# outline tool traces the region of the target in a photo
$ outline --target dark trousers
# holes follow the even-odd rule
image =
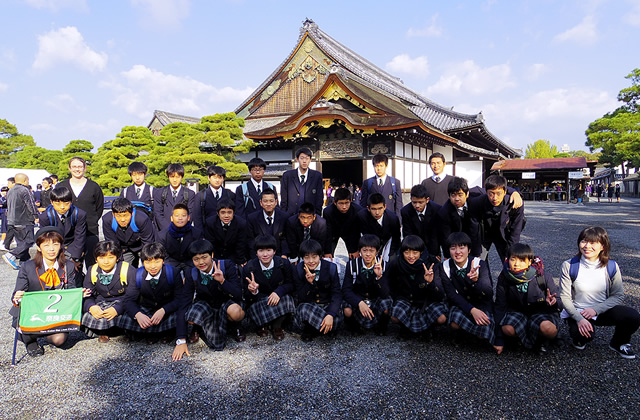
[[[12,226],[7,225],[6,228],[6,233],[4,243],[4,245],[7,250],[10,249],[11,243],[13,241],[14,237],[14,227]]]
[[[94,254],[94,250],[99,241],[99,237],[88,233],[86,238],[85,245],[85,253],[84,258],[85,264],[87,268],[95,264],[96,260]]]
[[[630,343],[631,337],[640,326],[640,313],[636,310],[627,306],[618,305],[598,315],[596,320],[589,320],[593,326],[615,326],[614,334],[610,342],[611,346],[617,348],[621,345]],[[595,335],[593,332],[589,338],[580,335],[577,322],[573,318],[568,318],[567,322],[571,338],[580,343],[585,343],[591,341]]]
[[[24,226],[11,226],[14,232],[15,236],[16,244],[16,248],[9,252],[22,262],[30,260],[29,248],[35,243],[34,234],[34,225],[26,225]]]

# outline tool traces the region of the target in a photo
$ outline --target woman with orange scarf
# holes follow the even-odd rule
[[[9,310],[13,318],[13,327],[17,329],[20,312],[20,302],[25,292],[74,288],[76,287],[76,273],[74,261],[67,261],[64,254],[64,240],[57,227],[49,226],[39,230],[36,236],[37,253],[33,258],[21,265],[12,299],[13,307]],[[25,345],[29,356],[36,357],[44,354],[44,349],[38,345],[38,337],[46,337],[47,343],[60,347],[66,342],[69,333],[39,334],[19,334],[20,339]]]

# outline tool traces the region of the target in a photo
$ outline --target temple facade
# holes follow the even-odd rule
[[[426,160],[431,153],[440,152],[447,158],[447,174],[465,177],[471,186],[480,185],[497,160],[519,157],[519,152],[505,144],[486,128],[482,114],[463,114],[435,103],[405,86],[401,80],[387,73],[326,34],[311,20],[307,19],[303,24],[295,47],[282,63],[235,111],[247,123],[243,134],[258,145],[251,153],[239,156],[244,162],[255,156],[263,158],[277,172],[291,167],[297,149],[306,145],[314,151],[314,168],[322,171],[325,181],[359,184],[374,173],[370,160],[376,153],[385,153],[390,159],[389,173],[400,180],[406,191],[431,174]]]

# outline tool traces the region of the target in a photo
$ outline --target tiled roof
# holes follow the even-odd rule
[[[491,169],[492,171],[503,170],[501,171],[518,170],[542,170],[546,169],[550,170],[557,169],[576,169],[587,168],[586,158],[582,157],[570,157],[568,158],[558,158],[536,159],[518,159],[504,160],[494,163]]]
[[[182,122],[192,124],[197,124],[201,122],[201,119],[193,117],[176,114],[158,110],[154,110],[154,116],[151,121],[154,119],[158,119],[159,122],[164,126],[169,125],[167,124],[178,122]]]

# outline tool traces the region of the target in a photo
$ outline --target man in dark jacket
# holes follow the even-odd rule
[[[15,177],[15,186],[8,191],[7,196],[7,222],[10,229],[13,230],[15,239],[17,244],[15,249],[3,255],[3,259],[13,268],[17,270],[21,262],[30,260],[29,249],[35,242],[34,237],[34,229],[35,221],[38,216],[38,212],[36,207],[34,198],[28,187],[29,181],[28,176],[22,173],[18,173]]]

